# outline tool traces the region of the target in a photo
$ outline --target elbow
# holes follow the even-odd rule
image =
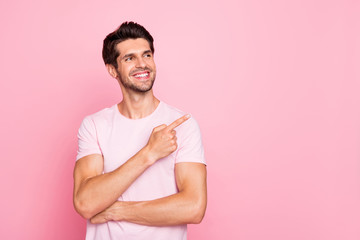
[[[202,221],[205,215],[206,209],[206,203],[205,201],[197,204],[194,204],[194,207],[191,216],[191,220],[190,218],[189,224],[200,224]]]
[[[82,216],[82,217],[86,219],[90,219],[97,214],[87,205],[84,201],[74,200],[74,207],[77,213]]]
[[[205,211],[199,211],[196,213],[194,213],[190,222],[190,224],[200,224],[202,221],[204,217],[205,213]]]

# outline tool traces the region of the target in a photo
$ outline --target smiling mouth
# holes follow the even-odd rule
[[[142,72],[139,72],[135,74],[131,75],[137,79],[145,79],[149,78],[150,74],[150,72],[146,71]]]

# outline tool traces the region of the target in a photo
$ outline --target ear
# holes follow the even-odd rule
[[[106,64],[106,67],[108,72],[113,78],[117,78],[118,76],[117,72],[114,66],[110,64]]]

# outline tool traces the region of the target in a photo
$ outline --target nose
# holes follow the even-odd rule
[[[136,67],[140,68],[144,68],[146,65],[146,64],[143,58],[137,58],[136,65]]]

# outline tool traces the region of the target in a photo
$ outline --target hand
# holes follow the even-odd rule
[[[121,220],[120,215],[121,217],[121,206],[125,204],[123,203],[125,202],[117,201],[109,207],[103,211],[99,213],[90,219],[90,221],[92,224],[96,224],[105,223],[109,221],[119,221]]]
[[[159,126],[154,128],[147,144],[145,147],[148,151],[148,155],[151,162],[156,162],[156,161],[169,155],[177,149],[177,141],[176,132],[174,129],[183,123],[191,117],[187,114],[179,118],[169,125],[163,124]]]

